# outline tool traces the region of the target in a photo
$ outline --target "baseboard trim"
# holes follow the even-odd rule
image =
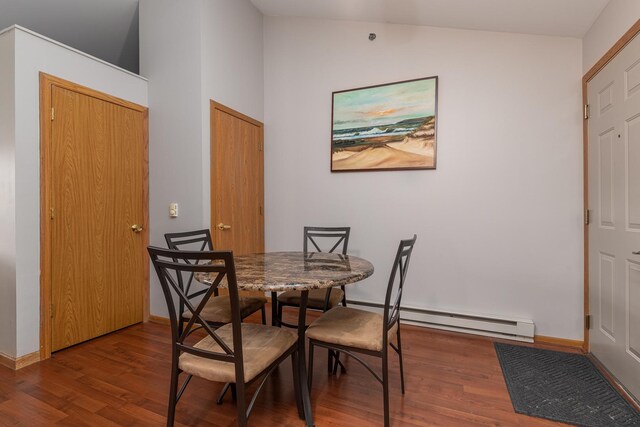
[[[1,365],[13,370],[18,370],[25,367],[40,361],[40,353],[41,352],[37,351],[17,358],[4,354],[5,353],[0,353],[0,365]]]
[[[540,335],[534,335],[534,342],[536,343],[549,344],[577,349],[584,350],[584,341],[580,340],[573,340],[562,338],[553,337]]]
[[[160,316],[150,315],[148,321],[152,323],[162,324],[163,325],[170,325],[170,319],[165,317]]]
[[[13,357],[3,354],[5,353],[0,353],[0,365],[6,367],[10,369],[15,370],[15,360]]]

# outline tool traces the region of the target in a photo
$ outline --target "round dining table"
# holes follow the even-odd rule
[[[308,292],[313,289],[323,289],[355,283],[373,275],[374,267],[369,261],[355,256],[321,252],[269,252],[234,256],[238,289],[242,291],[272,292],[272,324],[277,326],[277,292],[296,290],[301,292],[301,298],[298,317],[298,356],[300,361],[298,370],[300,389],[300,396],[296,396],[298,409],[300,417],[305,419],[307,427],[314,425],[307,378],[305,351],[305,326]],[[199,275],[195,279],[207,284],[207,275]],[[219,287],[224,287],[226,283],[221,283]]]

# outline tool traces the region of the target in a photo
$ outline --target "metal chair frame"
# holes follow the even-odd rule
[[[209,229],[196,230],[184,232],[168,233],[164,234],[168,249],[180,251],[186,246],[200,243],[199,251],[213,251],[213,245],[211,235]],[[207,289],[202,289],[189,294],[194,280],[192,273],[185,282],[182,277],[178,278],[179,282],[187,297],[191,300],[206,293]],[[180,314],[181,320],[180,327],[182,328],[184,322],[189,320],[181,316],[184,313],[185,307],[180,300]],[[264,304],[261,308],[261,316],[262,324],[266,324],[266,310]],[[208,322],[210,325],[218,327],[224,325],[224,323],[218,322]],[[219,290],[216,288],[213,295],[215,297],[219,296]],[[255,311],[248,314],[245,317],[252,315]]]
[[[366,368],[383,386],[384,414],[384,427],[389,426],[389,388],[388,349],[390,345],[399,356],[402,395],[405,393],[404,375],[401,340],[400,321],[400,310],[404,284],[411,255],[417,237],[415,234],[412,239],[401,240],[394,261],[386,292],[383,315],[382,338],[382,351],[375,351],[349,346],[339,345],[311,339],[309,341],[308,378],[308,385],[310,389],[312,384],[314,347],[318,346],[337,352],[344,352],[352,357]],[[369,365],[356,355],[356,353],[364,354],[381,358],[382,364],[382,377],[375,372]],[[388,341],[388,331],[397,324],[397,347]],[[391,300],[396,280],[398,276],[398,291],[393,302]]]
[[[303,234],[303,252],[306,254],[317,252],[324,252],[333,253],[339,248],[339,253],[346,256],[350,234],[350,227],[327,227],[305,226]],[[300,307],[296,304],[280,303],[277,299],[276,294],[272,292],[272,299],[274,307],[277,311],[276,317],[278,326],[284,326],[297,329],[297,325],[290,324],[282,321],[282,312],[284,306],[295,307]],[[340,360],[339,353],[334,353],[330,349],[328,359],[328,372],[336,374],[338,365],[341,366],[342,372],[346,372],[346,369]],[[318,241],[320,239],[335,239],[333,246],[327,251],[323,251]],[[325,300],[322,312],[326,312],[330,307],[329,307],[332,288],[328,288],[326,293]],[[346,307],[346,290],[344,284],[340,287],[343,292],[342,305]],[[308,306],[306,310],[319,310]],[[309,251],[309,242],[314,247]]]
[[[291,355],[294,383],[294,391],[299,412],[303,411],[298,374],[298,343],[296,342],[251,381],[244,382],[244,366],[239,296],[233,254],[228,251],[182,251],[153,247],[149,247],[148,251],[157,274],[166,300],[171,322],[171,338],[172,356],[171,377],[167,421],[167,426],[174,426],[176,406],[192,377],[188,375],[178,390],[178,382],[181,371],[179,367],[179,358],[182,353],[188,353],[203,358],[222,361],[235,364],[235,381],[238,426],[245,427],[257,397],[269,376],[281,362]],[[233,331],[232,334],[233,350],[220,338],[212,327],[202,318],[200,313],[226,275],[231,305]],[[205,292],[202,300],[195,307],[184,291],[179,279],[183,272],[192,275],[196,273],[217,273],[215,279]],[[192,333],[201,328],[222,348],[223,352],[216,352],[197,348],[184,342]],[[181,318],[176,311],[173,294],[177,295],[180,302],[191,312],[192,316],[184,328],[180,329]],[[246,388],[256,381],[261,382],[248,403],[245,394]],[[172,277],[171,272],[177,277]]]
[[[303,252],[306,254],[316,252],[323,252],[334,253],[340,247],[340,253],[346,256],[350,233],[350,227],[320,227],[304,226]],[[281,326],[285,326],[297,329],[297,325],[293,325],[282,321],[282,308],[285,306],[298,307],[298,304],[290,304],[277,302],[277,324]],[[332,247],[327,251],[323,251],[316,240],[320,238],[325,239],[337,239]],[[328,288],[326,293],[324,305],[322,312],[329,310],[330,299],[332,288]],[[346,290],[344,285],[340,286],[343,292],[342,306],[346,306]],[[309,250],[309,242],[313,245],[314,250]],[[306,309],[315,310],[311,306]],[[277,301],[276,297],[273,301]]]

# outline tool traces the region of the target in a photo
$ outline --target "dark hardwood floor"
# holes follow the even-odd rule
[[[136,426],[141,425],[163,425],[165,421],[170,360],[169,326],[146,322],[56,353],[50,359],[15,372],[0,366],[0,425]],[[391,414],[393,426],[547,426],[560,424],[514,413],[491,339],[443,332],[410,326],[402,326],[407,394],[401,396],[398,364],[394,352],[390,369],[391,385]],[[319,349],[316,353],[312,399],[317,426],[379,426],[382,422],[382,390],[377,381],[356,362],[346,357],[347,373],[329,377],[326,371],[326,352]],[[235,425],[235,406],[229,396],[221,406],[214,402],[223,385],[193,378],[178,406],[177,417],[178,425],[224,426]],[[248,422],[254,426],[301,426],[305,424],[297,417],[289,363],[285,362],[268,381]],[[260,321],[257,316],[250,321]]]

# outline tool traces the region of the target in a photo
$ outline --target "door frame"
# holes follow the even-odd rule
[[[264,124],[261,122],[215,101],[210,98],[210,109],[209,113],[210,131],[210,169],[209,173],[210,189],[210,211],[209,213],[210,227],[212,231],[215,226],[213,217],[216,210],[216,200],[214,196],[216,194],[217,184],[213,179],[213,168],[216,163],[216,153],[214,148],[216,143],[215,130],[214,111],[219,110],[230,115],[254,125],[260,129],[260,138],[261,150],[264,154]],[[263,246],[262,250],[264,250],[264,201],[262,201],[263,211]],[[263,187],[264,185],[264,176],[263,178]]]
[[[51,114],[52,90],[54,86],[62,88],[143,113],[143,139],[144,161],[142,165],[143,169],[143,220],[146,225],[143,235],[143,247],[149,246],[149,224],[148,178],[149,174],[148,159],[148,108],[99,91],[41,72],[39,76],[40,82],[40,361],[51,357],[52,339],[51,309],[52,289],[51,225],[49,220],[50,204],[50,196],[52,189],[52,177],[53,169],[50,144],[52,135]],[[144,276],[143,285],[143,321],[147,321],[149,317],[149,258],[145,254],[143,261]]]
[[[584,332],[583,351],[588,352],[590,348],[589,341],[589,330],[587,321],[587,317],[590,313],[589,308],[589,234],[586,213],[589,208],[588,191],[588,180],[589,176],[588,165],[588,119],[583,114],[583,196],[585,219],[583,227],[584,251],[584,317]],[[582,78],[582,91],[583,107],[588,104],[587,83],[612,60],[634,37],[640,33],[640,18],[631,27],[593,66]]]

